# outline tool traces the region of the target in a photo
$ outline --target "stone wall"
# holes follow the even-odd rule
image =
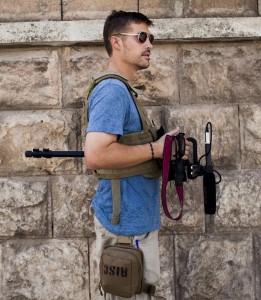
[[[48,147],[53,150],[81,150],[84,140],[80,132],[84,130],[81,121],[81,108],[88,80],[105,65],[107,57],[102,45],[102,28],[105,16],[113,9],[138,10],[154,19],[156,42],[153,50],[151,67],[140,74],[136,81],[146,84],[147,90],[142,99],[151,119],[157,124],[163,123],[167,130],[179,125],[188,135],[197,139],[199,156],[204,153],[204,130],[207,122],[211,120],[213,127],[212,159],[215,165],[222,175],[222,181],[217,187],[218,208],[216,216],[204,215],[202,184],[202,177],[185,184],[184,218],[178,222],[169,221],[162,212],[162,228],[160,236],[161,270],[163,274],[157,291],[169,300],[194,299],[235,300],[242,299],[256,300],[261,298],[261,212],[260,208],[261,198],[261,101],[261,1],[253,0],[210,1],[192,0],[158,0],[122,1],[58,0],[10,1],[0,0],[0,122],[0,300],[98,299],[98,270],[92,259],[94,252],[94,240],[93,217],[89,211],[90,202],[95,192],[97,181],[85,167],[82,158],[29,159],[23,155],[27,149]],[[168,190],[176,209],[178,205],[174,190]]]

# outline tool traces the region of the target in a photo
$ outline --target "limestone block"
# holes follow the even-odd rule
[[[176,107],[170,107],[166,108],[164,116],[165,116],[165,128],[168,130],[175,129],[178,125],[182,131],[186,133],[186,137],[192,137],[196,139],[198,143],[198,158],[205,153],[205,127],[208,121],[212,123],[212,159],[216,169],[240,169],[240,140],[238,122],[238,105],[223,105],[217,104],[215,105],[188,105]],[[201,162],[202,165],[206,164],[204,159]]]
[[[140,12],[146,15],[147,17],[152,18],[166,18],[183,17],[183,0],[174,0],[176,1],[170,0],[162,0],[164,1],[156,0],[140,0],[139,3]]]
[[[79,119],[78,111],[68,110],[56,110],[40,111],[26,111],[0,112],[0,146],[1,150],[0,155],[0,175],[3,176],[23,174],[24,175],[55,174],[73,174],[77,172],[78,168],[78,162],[82,162],[75,158],[58,158],[48,159],[26,158],[24,154],[25,150],[31,150],[34,148],[49,148],[52,150],[77,150],[79,131]]]
[[[240,105],[240,122],[241,140],[241,144],[242,158],[241,156],[242,164],[242,168],[253,168],[255,169],[260,167],[261,163],[261,134],[260,130],[261,122],[261,104],[257,105]]]
[[[57,107],[61,105],[61,97],[60,93],[61,87],[60,74],[60,70],[57,51],[53,50],[9,49],[0,49],[0,110],[11,108],[24,109],[25,107],[36,108]]]
[[[91,46],[83,47],[65,48],[63,55],[62,72],[63,76],[63,96],[64,102],[67,107],[77,106],[82,108],[82,102],[86,96],[87,89],[89,84],[92,77],[96,75],[103,70],[107,61],[107,55],[103,47]]]
[[[260,272],[261,266],[261,233],[259,232],[255,233],[254,234],[254,251],[255,263],[256,281],[256,299],[259,299],[261,296],[261,276]]]
[[[241,43],[205,44],[198,45],[194,44],[185,44],[181,47],[180,91],[180,97],[181,103],[187,104],[192,103],[245,103],[260,102],[261,87],[259,83],[261,79],[260,66],[260,57],[261,45],[258,41],[257,43],[250,42]]]
[[[79,20],[75,21],[62,21],[54,22],[47,21],[37,22],[24,22],[0,23],[0,43],[1,47],[11,46],[9,48],[16,46],[18,47],[26,45],[32,47],[36,46],[37,47],[41,46],[46,47],[47,45],[56,47],[59,46],[81,44],[85,45],[91,43],[102,43],[102,35],[104,20]]]
[[[60,0],[25,0],[21,2],[14,0],[4,1],[6,0],[0,0],[1,11],[0,14],[0,22],[30,21],[54,20],[61,20],[61,7]]]
[[[261,191],[260,180],[261,172],[258,170],[244,170],[240,171],[227,172],[222,175],[222,181],[218,186],[218,200],[217,205],[218,207],[215,219],[215,229],[218,231],[240,231],[252,228],[259,228],[261,225],[261,212],[260,208],[261,198]]]
[[[225,17],[221,18],[180,18],[158,19],[154,19],[154,26],[150,29],[155,36],[157,42],[189,42],[197,42],[202,41],[207,42],[229,41],[231,42],[236,40],[240,41],[251,40],[260,40],[261,34],[261,19],[256,17]],[[21,35],[19,34],[17,40],[21,41]],[[7,32],[11,31],[8,25]]]
[[[82,300],[89,299],[88,290],[88,247],[87,240],[58,240],[54,239],[52,240],[32,240],[26,241],[20,240],[7,242],[3,250],[3,291],[4,299],[36,299],[40,300],[69,299],[73,300],[77,299]]]
[[[155,128],[160,128],[160,127],[163,123],[163,116],[164,118],[163,112],[163,108],[159,106],[147,106],[149,107],[144,107],[147,114],[147,116],[152,123],[153,124],[157,127]]]
[[[232,1],[218,0],[214,1],[208,0],[184,0],[184,16],[187,17],[228,17],[257,16],[257,0],[230,0]]]
[[[111,12],[113,10],[137,11],[138,7],[138,1],[128,0],[123,1],[115,0],[108,1],[104,0],[99,1],[85,0],[86,1],[78,0],[62,0],[63,10],[63,20],[76,20],[99,19],[105,19]]]
[[[252,250],[252,239],[250,235],[241,234],[240,235],[200,236],[198,237],[189,235],[187,236],[175,236],[175,261],[177,276],[177,281],[176,286],[178,295],[177,299],[244,299],[255,300],[254,289],[254,275],[251,267],[253,263]]]
[[[140,97],[144,105],[167,105],[179,100],[179,96],[178,77],[177,69],[178,59],[178,49],[176,45],[165,44],[163,45],[159,45],[152,49],[151,56],[150,67],[147,69],[140,72],[135,83],[140,84],[145,84],[146,88],[144,94]]]
[[[155,36],[157,44],[155,42],[155,49],[160,43],[179,42],[218,41],[230,41],[260,40],[261,36],[261,19],[256,17],[239,17],[235,18],[228,17],[224,18],[179,18],[153,19],[155,26],[151,27],[151,30]],[[102,33],[104,24],[104,20],[80,20],[75,21],[67,21],[51,22],[47,21],[37,22],[28,22],[0,23],[0,45],[3,47],[10,46],[10,47],[23,45],[36,46],[44,46],[48,45],[55,46],[64,46],[94,44],[102,44]]]
[[[48,183],[46,179],[42,178],[32,179],[33,178],[23,179],[18,178],[14,179],[8,178],[0,178],[0,185],[1,189],[0,200],[0,236],[17,237],[46,237],[51,234],[51,221],[48,209],[49,209],[50,201],[48,191]]]
[[[54,237],[85,237],[93,234],[93,217],[90,211],[90,203],[94,195],[97,184],[97,179],[93,176],[85,176],[78,176],[56,177],[52,179],[53,214],[53,225]]]

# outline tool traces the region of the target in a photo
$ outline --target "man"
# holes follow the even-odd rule
[[[127,169],[153,160],[162,158],[164,145],[165,135],[154,141],[132,145],[120,142],[119,138],[132,133],[138,133],[142,131],[141,117],[139,113],[128,88],[122,81],[114,78],[109,78],[102,81],[94,87],[89,98],[88,111],[88,123],[85,150],[85,159],[87,167],[94,170],[116,170]],[[113,208],[112,179],[100,179],[97,192],[92,202],[92,206],[95,215],[96,247],[97,261],[99,261],[104,245],[117,243],[119,235],[131,236],[144,255],[144,281],[154,286],[159,279],[160,273],[159,266],[158,233],[160,226],[160,193],[159,180],[157,176],[151,178],[141,175],[137,175],[120,178],[120,210],[118,223],[112,222]],[[106,20],[104,27],[104,44],[109,56],[108,65],[104,71],[119,74],[131,83],[138,71],[149,67],[151,50],[154,37],[149,31],[152,21],[142,14],[134,12],[113,11]],[[134,296],[130,299],[152,299],[150,295],[145,292]],[[179,132],[178,128],[167,133],[174,136]],[[189,145],[187,144],[184,159],[188,159]],[[120,299],[122,298],[110,295],[110,299]]]

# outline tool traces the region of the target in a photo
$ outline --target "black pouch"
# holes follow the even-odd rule
[[[161,125],[159,129],[157,131],[157,137],[158,139],[164,135],[165,133],[165,131],[162,125]]]

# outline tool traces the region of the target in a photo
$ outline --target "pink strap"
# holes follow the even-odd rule
[[[183,184],[181,185],[176,185],[176,188],[180,203],[181,209],[179,215],[175,218],[172,217],[168,209],[166,197],[167,186],[169,177],[170,162],[171,160],[172,150],[173,136],[171,136],[167,135],[165,139],[164,149],[163,154],[163,159],[162,180],[162,187],[161,194],[163,210],[164,210],[166,216],[171,219],[174,220],[178,221],[182,218],[183,210]]]

